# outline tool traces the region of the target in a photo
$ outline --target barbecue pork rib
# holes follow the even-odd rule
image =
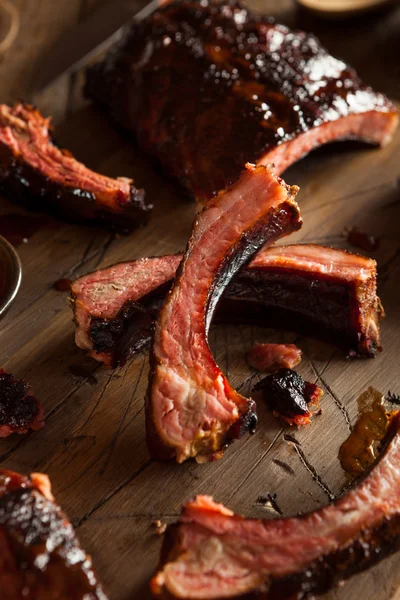
[[[306,599],[322,593],[353,575],[373,565],[400,547],[400,419],[398,413],[392,420],[386,448],[375,466],[360,484],[338,500],[324,508],[299,517],[266,520],[244,519],[206,496],[199,496],[185,505],[177,524],[168,527],[164,541],[159,569],[150,584],[154,597],[169,600],[219,600],[231,598],[273,600]]]
[[[0,368],[0,438],[9,436],[13,433],[25,434],[30,430],[36,431],[44,426],[44,410],[42,404],[34,397],[28,384],[21,380],[16,379],[13,375],[6,372]]]
[[[6,470],[0,470],[0,596],[2,600],[108,600],[93,568],[91,559],[81,547],[71,524],[66,516],[55,503],[51,491],[48,476],[33,472],[30,477]]]
[[[297,187],[289,187],[267,167],[249,165],[234,184],[209,201],[205,209],[196,216],[186,250],[173,284],[156,322],[150,356],[150,371],[146,407],[147,436],[150,452],[154,458],[163,459],[175,457],[179,463],[192,456],[201,462],[218,458],[222,455],[222,448],[229,440],[237,438],[241,432],[255,427],[254,403],[233,390],[213,359],[207,340],[210,323],[219,298],[232,277],[264,244],[268,245],[302,227],[297,204],[293,198],[298,191]]]
[[[275,173],[280,174],[290,165],[316,147],[335,140],[355,139],[374,144],[386,144],[391,138],[398,120],[395,107],[385,96],[364,85],[352,68],[329,54],[314,35],[291,30],[267,17],[253,14],[240,3],[184,0],[160,8],[142,23],[135,23],[121,44],[107,56],[104,62],[88,70],[86,94],[102,105],[114,121],[135,134],[141,149],[157,158],[168,175],[174,176],[191,195],[203,202],[238,178],[246,161],[264,164],[275,164]]]
[[[50,120],[43,117],[39,111],[28,105],[17,104],[12,108],[4,104],[0,106],[0,190],[11,200],[18,201],[30,209],[41,210],[45,207],[51,212],[69,220],[81,222],[98,222],[105,226],[125,233],[146,222],[152,207],[144,202],[144,190],[136,190],[131,179],[121,178],[113,179],[91,171],[72,157],[68,151],[59,149],[51,140]]]
[[[380,348],[379,320],[383,313],[379,299],[376,294],[376,261],[362,256],[322,246],[300,244],[302,245],[277,246],[260,250],[252,262],[233,279],[218,303],[215,318],[217,322],[252,324],[286,328],[333,341],[355,355],[373,357]],[[181,254],[123,262],[80,277],[71,286],[72,305],[76,326],[75,343],[96,359],[109,366],[116,367],[125,363],[128,358],[149,344],[154,322],[182,258]]]

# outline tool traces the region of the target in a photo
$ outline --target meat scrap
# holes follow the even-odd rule
[[[217,322],[252,324],[285,328],[332,341],[343,347],[353,355],[372,357],[381,349],[379,323],[383,313],[376,287],[376,261],[344,251],[316,245],[301,245],[278,246],[260,250],[252,261],[233,278],[218,303],[215,318]],[[75,340],[77,345],[88,352],[94,358],[109,366],[117,367],[125,363],[128,358],[149,344],[154,322],[182,258],[181,254],[123,262],[80,277],[72,284],[71,293],[76,329]]]
[[[347,240],[350,245],[357,247],[367,252],[373,251],[377,250],[380,246],[380,240],[372,235],[362,231],[356,227],[352,227],[347,233]]]
[[[154,598],[169,600],[238,598],[270,600],[296,598],[306,599],[321,594],[380,561],[400,548],[400,418],[398,413],[393,419],[386,440],[386,447],[375,466],[356,487],[331,504],[301,517],[283,518],[269,520],[247,519],[216,503],[209,496],[199,496],[184,505],[178,522],[168,527],[164,540],[159,568],[150,585]]]
[[[301,350],[294,344],[257,343],[249,349],[247,353],[247,361],[250,366],[259,371],[264,372],[273,372],[283,368],[291,369],[301,362],[302,354]]]
[[[72,157],[68,151],[60,149],[52,142],[50,120],[43,117],[39,111],[28,105],[16,104],[13,108],[3,104],[0,107],[0,191],[12,200],[19,201],[29,209],[38,210],[46,209],[66,219],[81,222],[90,222],[95,221],[109,228],[115,228],[124,233],[146,222],[152,207],[144,202],[144,191],[134,188],[132,180],[125,178],[112,179],[91,171]]]
[[[257,392],[262,392],[263,397],[266,402],[269,409],[273,412],[274,416],[280,416],[287,424],[301,426],[309,423],[312,415],[311,409],[314,411],[319,408],[319,399],[323,395],[323,391],[315,384],[306,381],[296,372],[287,368],[281,368],[276,372],[264,378],[254,386],[253,390]]]
[[[25,434],[30,430],[38,430],[44,426],[44,410],[42,404],[33,395],[28,384],[21,380],[16,379],[13,375],[7,373],[2,369],[0,369],[0,438],[9,436],[13,433]]]
[[[238,178],[246,161],[261,164],[275,164],[275,172],[279,174],[314,148],[334,140],[355,139],[374,144],[385,144],[390,141],[398,121],[396,108],[384,95],[377,93],[363,83],[352,68],[330,55],[315,36],[275,23],[271,18],[254,14],[242,4],[233,0],[220,2],[185,0],[159,8],[142,23],[134,23],[118,48],[111,51],[103,62],[88,70],[86,94],[104,107],[113,120],[135,134],[142,150],[156,156],[168,175],[175,177],[190,194],[203,202]]]
[[[98,580],[89,555],[83,550],[67,517],[55,503],[51,491],[49,479],[46,475],[34,473],[29,477],[5,470],[0,470],[0,593],[2,600],[20,600],[24,598],[34,600],[107,600],[107,596]]]
[[[191,236],[171,290],[159,314],[155,327],[150,357],[151,366],[146,407],[147,440],[153,458],[164,459],[175,457],[178,463],[195,456],[200,462],[219,458],[226,443],[255,426],[254,403],[234,390],[216,364],[208,347],[207,336],[214,311],[220,297],[230,280],[260,247],[271,244],[281,237],[299,229],[301,225],[298,207],[294,200],[298,188],[288,186],[267,167],[247,165],[246,169],[234,184],[217,195],[195,219]]]

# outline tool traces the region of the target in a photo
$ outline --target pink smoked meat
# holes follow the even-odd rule
[[[112,119],[135,134],[141,148],[157,158],[168,175],[176,178],[188,193],[200,201],[205,201],[234,181],[240,174],[246,161],[261,164],[275,164],[275,172],[279,174],[316,147],[337,140],[356,139],[369,143],[383,145],[389,142],[398,123],[397,108],[384,96],[362,82],[353,68],[329,54],[314,35],[276,23],[268,16],[255,14],[239,1],[181,0],[160,8],[140,23],[134,22],[120,45],[106,56],[105,60],[88,70],[86,94],[103,106]]]
[[[363,256],[322,246],[299,244],[301,245],[276,246],[260,250],[248,266],[242,269],[229,284],[217,306],[215,321],[230,323],[245,323],[290,329],[308,335],[314,335],[333,341],[356,355],[372,357],[381,349],[379,323],[383,311],[377,294],[376,275],[376,262]],[[72,284],[71,295],[76,327],[75,342],[95,359],[114,367],[124,364],[127,359],[149,344],[155,320],[182,258],[179,254],[123,262],[80,277]]]
[[[132,180],[125,178],[110,178],[91,171],[78,161],[66,150],[61,150],[52,142],[50,120],[42,116],[39,111],[28,105],[17,104],[12,108],[3,104],[0,107],[0,191],[13,201],[18,201],[30,209],[37,210],[46,209],[69,220],[84,222],[96,221],[108,228],[115,228],[122,232],[126,232],[146,222],[152,207],[144,202],[144,192],[135,188]]]
[[[38,430],[44,426],[44,410],[42,404],[33,396],[29,386],[24,381],[16,379],[13,375],[7,373],[2,369],[0,369],[0,437],[6,437],[14,433],[24,434],[31,430]]]
[[[297,187],[288,188],[268,167],[248,165],[240,178],[228,189],[219,193],[195,219],[190,239],[173,285],[161,310],[155,326],[154,337],[150,355],[151,367],[146,407],[148,444],[152,455],[160,459],[175,457],[178,462],[194,456],[200,461],[217,458],[228,440],[238,437],[241,431],[255,426],[253,403],[233,390],[213,359],[206,339],[214,310],[219,298],[230,280],[261,246],[271,244],[279,238],[300,228],[301,224],[298,207],[293,198],[297,192]]]
[[[249,349],[247,353],[247,361],[251,367],[262,372],[272,372],[282,368],[287,368],[291,369],[301,362],[302,354],[301,350],[295,344],[257,343]]]
[[[233,598],[252,600],[303,600],[323,593],[357,573],[369,567],[400,548],[400,418],[398,413],[393,419],[388,433],[387,444],[377,463],[361,483],[338,500],[324,508],[299,517],[268,520],[244,519],[206,496],[199,496],[185,505],[177,523],[168,527],[164,541],[159,569],[151,582],[151,589],[155,598],[166,600],[219,600]]]

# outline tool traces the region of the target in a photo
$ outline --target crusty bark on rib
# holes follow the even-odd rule
[[[81,547],[70,522],[64,513],[55,503],[51,491],[49,479],[46,475],[34,473],[29,477],[5,470],[0,470],[0,594],[2,600],[95,600],[108,600],[93,568],[91,559]]]
[[[400,418],[398,413],[393,419],[388,435],[386,447],[377,463],[361,483],[338,500],[324,508],[302,516],[265,521],[241,517],[206,496],[199,496],[184,506],[178,522],[168,528],[164,542],[159,568],[151,583],[153,597],[168,600],[219,600],[231,598],[247,600],[282,600],[311,598],[326,591],[399,549],[400,543]]]
[[[383,313],[376,289],[376,262],[371,259],[344,251],[315,245],[290,245],[273,247],[260,250],[252,261],[231,282],[218,303],[215,320],[230,323],[246,323],[291,329],[307,335],[317,336],[335,342],[353,355],[372,357],[381,349],[380,341],[379,320]],[[124,364],[128,358],[149,344],[154,321],[182,258],[182,254],[150,258],[116,264],[81,277],[72,284],[72,305],[76,327],[75,339],[78,346],[87,351],[95,359],[114,367]]]
[[[97,222],[108,228],[115,228],[124,233],[146,222],[152,207],[144,202],[144,192],[135,188],[132,180],[125,178],[113,179],[91,171],[72,157],[68,151],[59,149],[51,140],[50,120],[43,117],[39,111],[28,105],[17,104],[12,108],[3,104],[0,108],[0,191],[13,201],[19,201],[29,209],[41,211],[47,210],[66,219],[81,222]]]
[[[329,54],[314,35],[300,31],[293,31],[265,16],[256,15],[238,2],[182,0],[160,8],[142,23],[135,23],[118,48],[110,52],[104,62],[89,69],[85,93],[103,106],[114,120],[135,134],[142,149],[157,158],[169,176],[174,176],[188,192],[199,200],[207,200],[238,177],[246,160],[256,163],[275,164],[275,173],[281,173],[290,165],[318,146],[335,140],[356,139],[375,144],[386,144],[390,139],[398,121],[396,109],[388,99],[364,84],[352,68]]]
[[[235,184],[218,194],[195,219],[190,239],[172,288],[158,316],[150,355],[151,367],[146,407],[147,438],[151,454],[160,459],[175,457],[179,463],[192,456],[201,461],[214,459],[220,456],[226,442],[239,436],[241,430],[254,427],[253,402],[233,390],[213,359],[207,340],[211,319],[220,296],[235,273],[265,244],[269,244],[299,228],[301,224],[297,205],[293,199],[298,188],[289,188],[266,167],[249,165]]]

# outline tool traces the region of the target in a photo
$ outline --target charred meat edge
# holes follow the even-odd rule
[[[44,409],[41,403],[33,394],[28,384],[21,380],[16,379],[13,375],[6,372],[0,368],[0,438],[7,437],[14,433],[24,434],[31,430],[35,431],[41,429],[44,425]]]
[[[320,414],[320,407],[319,403],[320,399],[323,394],[323,390],[313,383],[304,380],[302,376],[291,368],[283,367],[278,370],[265,377],[253,387],[253,392],[259,393],[269,409],[276,417],[280,417],[286,424],[299,427],[309,424],[311,418],[315,413]]]
[[[6,470],[0,470],[0,546],[2,550],[0,560],[0,595],[3,600],[21,600],[22,597],[31,600],[83,600],[108,600],[93,568],[91,558],[85,552],[80,545],[72,525],[61,509],[55,504],[48,476],[38,473],[32,473],[30,477]]]
[[[261,249],[251,263],[232,280],[217,306],[215,321],[231,323],[246,323],[291,329],[309,335],[314,335],[339,344],[354,355],[373,357],[381,350],[379,323],[383,310],[376,294],[376,261],[345,251],[314,245],[299,244]],[[71,293],[76,329],[75,340],[77,345],[108,366],[118,367],[150,342],[153,324],[183,255],[169,255],[121,263],[82,276],[72,284]]]
[[[229,598],[242,599],[282,600],[292,598],[310,598],[323,593],[357,573],[363,571],[400,548],[400,417],[398,412],[393,418],[386,440],[386,446],[376,464],[360,483],[338,500],[322,509],[297,517],[268,520],[244,519],[206,496],[199,496],[185,505],[178,522],[168,528],[164,540],[159,569],[150,584],[154,597],[169,600],[220,600]]]
[[[72,157],[68,151],[60,149],[52,143],[50,120],[43,117],[39,111],[28,105],[17,104],[12,108],[4,104],[0,106],[0,191],[13,201],[18,201],[28,208],[41,211],[45,209],[68,220],[83,222],[96,222],[125,233],[146,222],[152,207],[145,203],[143,190],[136,189],[131,179],[123,178],[113,179],[91,171]]]
[[[214,361],[207,342],[207,335],[214,310],[220,297],[231,278],[265,244],[269,245],[281,237],[299,229],[301,225],[298,207],[293,198],[299,188],[286,186],[268,167],[248,165],[238,181],[229,188],[219,193],[195,219],[191,236],[172,288],[160,312],[155,328],[150,357],[151,366],[146,406],[147,439],[152,456],[159,459],[175,458],[179,463],[192,456],[201,461],[219,458],[227,441],[237,438],[243,430],[254,429],[254,402],[236,393]]]
[[[366,86],[351,67],[329,54],[313,34],[291,30],[268,17],[254,14],[239,2],[229,1],[222,2],[183,0],[160,8],[141,23],[135,23],[117,48],[112,50],[103,62],[88,70],[86,94],[100,104],[116,122],[134,133],[142,150],[157,158],[167,174],[176,178],[188,193],[203,202],[237,179],[246,160],[259,164],[275,164],[275,172],[279,174],[314,148],[336,140],[356,139],[369,143],[383,145],[390,141],[398,122],[397,108],[383,95]]]

